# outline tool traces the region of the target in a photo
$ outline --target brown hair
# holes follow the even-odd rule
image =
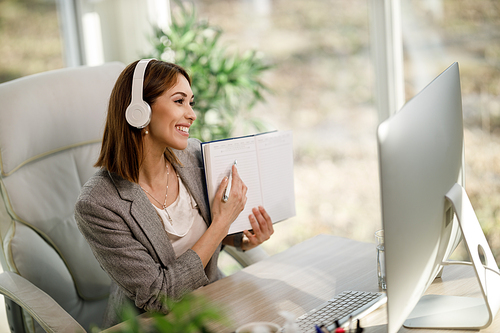
[[[138,61],[127,66],[119,76],[112,91],[109,103],[106,123],[104,131],[100,155],[94,166],[105,168],[132,182],[138,182],[139,172],[143,156],[143,137],[140,129],[133,127],[127,123],[125,116],[126,109],[131,102],[132,80],[133,74]],[[182,67],[174,64],[155,60],[151,60],[146,67],[143,86],[143,100],[151,106],[158,97],[177,83],[178,75],[183,75],[191,85],[191,78]],[[172,163],[180,164],[172,149],[167,147],[165,151],[165,157]]]

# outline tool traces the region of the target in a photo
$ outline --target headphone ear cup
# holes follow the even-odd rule
[[[131,104],[127,107],[125,116],[128,123],[132,126],[140,129],[145,127],[149,124],[151,116],[151,109],[148,103],[142,101],[138,101],[140,102],[135,102]]]
[[[150,105],[143,100],[143,84],[146,68],[149,62],[156,59],[143,59],[138,61],[135,67],[132,79],[131,102],[127,108],[125,114],[126,119],[129,125],[141,129],[145,127],[149,124],[151,116],[151,110]]]

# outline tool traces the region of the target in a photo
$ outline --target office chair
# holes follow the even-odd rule
[[[0,234],[2,242],[4,272],[0,277],[2,288],[1,292],[21,306],[22,310],[7,299],[9,324],[14,332],[42,332],[41,328],[49,332],[64,332],[87,329],[93,324],[98,326],[107,303],[110,280],[95,259],[89,247],[77,227],[74,218],[74,206],[82,186],[96,170],[92,166],[98,155],[109,95],[116,80],[125,65],[118,63],[111,63],[97,67],[82,67],[62,69],[29,76],[0,85],[0,192],[3,200],[0,206]],[[24,320],[21,312],[30,314]],[[62,318],[54,317],[63,314]]]
[[[99,153],[109,96],[115,81],[125,66],[120,63],[111,63],[100,66],[68,68],[29,76],[0,84],[0,196],[0,235],[2,243],[0,259],[4,271],[0,276],[0,293],[4,294],[11,332],[87,332],[92,325],[100,326],[108,298],[110,279],[97,262],[85,240],[77,228],[74,218],[74,206],[82,186],[95,171],[93,165]],[[244,253],[234,253],[240,263],[245,266],[266,257],[266,252],[260,248]]]

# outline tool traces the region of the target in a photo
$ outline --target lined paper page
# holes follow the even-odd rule
[[[296,215],[294,187],[292,133],[290,130],[284,132],[274,132],[256,136],[256,140],[261,178],[261,183],[263,199],[263,205],[274,223]]]
[[[210,206],[223,178],[229,175],[234,161],[237,160],[237,167],[239,175],[247,187],[247,200],[245,208],[231,226],[229,230],[229,234],[252,228],[248,219],[252,208],[263,204],[260,188],[255,141],[253,136],[213,142],[203,146],[205,158],[210,158],[211,167],[207,170],[207,184]],[[213,180],[213,184],[209,184],[209,180]]]

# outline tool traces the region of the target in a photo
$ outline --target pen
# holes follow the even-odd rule
[[[330,331],[328,331],[328,329],[324,326],[326,325],[320,325],[319,328],[321,333],[330,333]]]
[[[232,168],[229,176],[228,183],[223,197],[223,201],[226,202],[228,201],[231,188],[232,180]],[[236,165],[237,165],[237,160],[235,160],[233,164]]]

